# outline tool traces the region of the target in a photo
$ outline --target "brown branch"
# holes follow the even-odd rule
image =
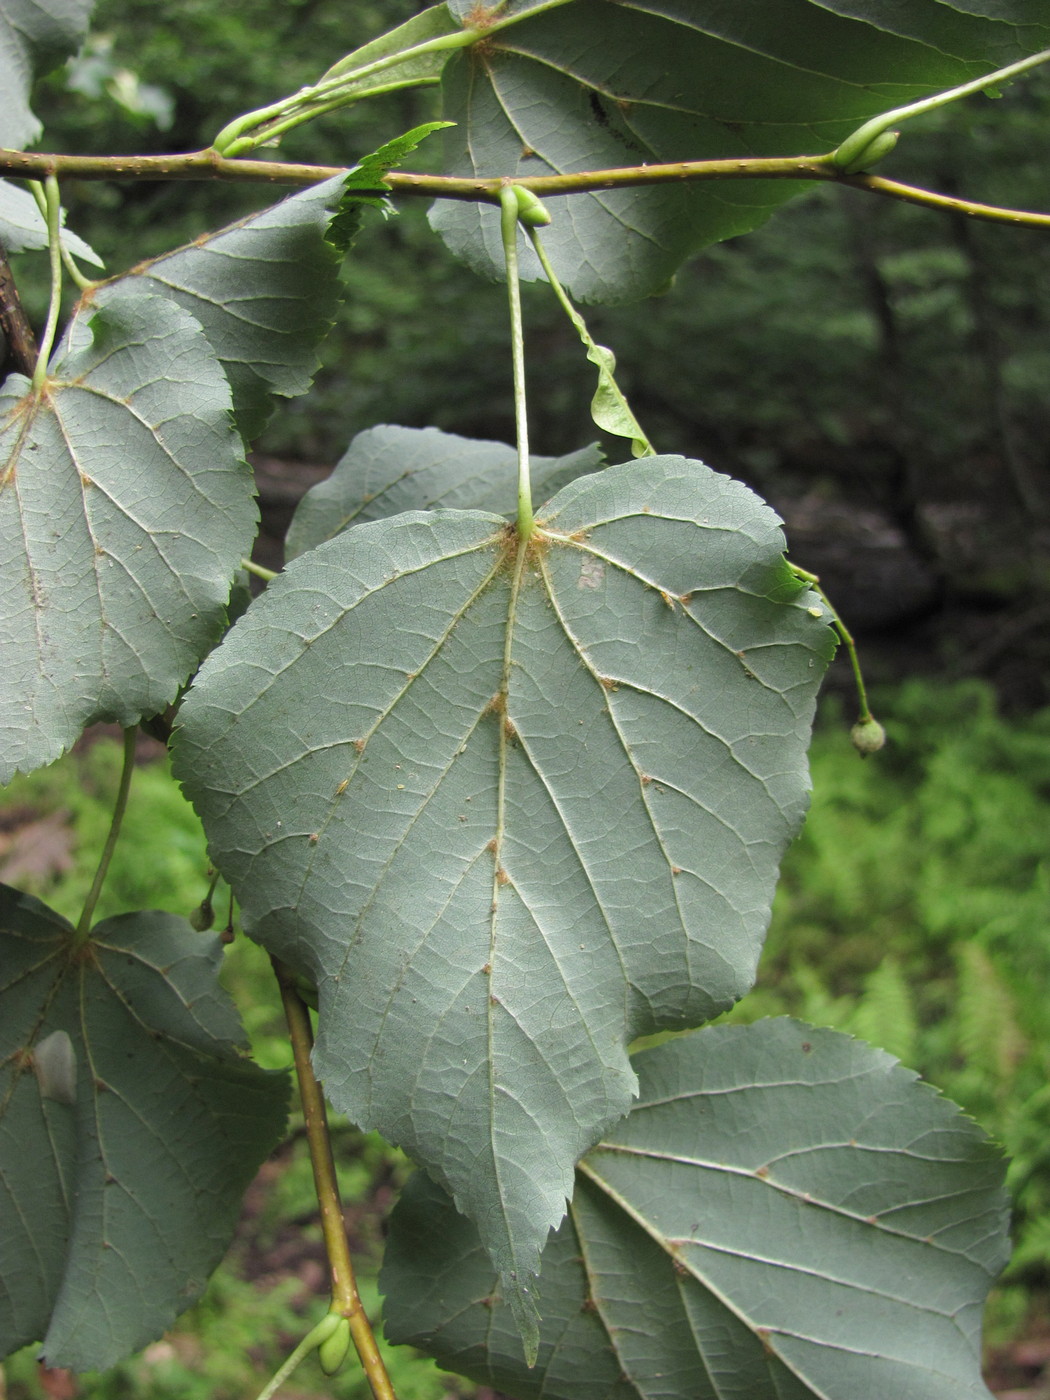
[[[292,972],[276,959],[272,959],[289,1030],[304,1116],[325,1247],[329,1262],[332,1286],[332,1308],[347,1319],[352,1339],[372,1390],[374,1400],[397,1400],[358,1292],[342,1211],[323,1094],[312,1068],[313,1033],[307,1008],[299,995]]]
[[[10,355],[18,371],[28,377],[32,378],[37,360],[37,349],[34,334],[23,309],[16,284],[7,259],[6,251],[0,243],[0,329],[5,337]]]
[[[1050,228],[1050,214],[1019,210],[979,203],[930,191],[874,175],[862,174],[839,177],[839,183],[868,192],[943,211],[964,215],[970,218],[1027,227]]]
[[[870,174],[843,175],[828,154],[778,158],[755,157],[658,164],[539,177],[458,177],[391,171],[384,176],[387,189],[359,190],[361,196],[387,193],[499,204],[500,190],[508,183],[518,184],[543,198],[671,183],[689,183],[711,180],[779,179],[832,182],[860,190],[974,218],[1022,226],[1050,228],[1050,214],[1003,208],[940,194]],[[177,155],[104,157],[22,152],[0,149],[0,174],[40,179],[48,175],[81,179],[219,180],[307,185],[349,172],[350,168],[222,157],[212,149]]]

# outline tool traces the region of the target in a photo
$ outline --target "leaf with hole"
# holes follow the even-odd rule
[[[298,505],[286,538],[286,556],[292,559],[353,525],[415,509],[432,509],[439,506],[485,510],[509,516],[516,508],[517,476],[517,449],[502,443],[468,439],[433,428],[413,429],[383,425],[359,433],[327,479],[308,490]],[[531,457],[530,466],[534,494],[549,495],[571,480],[602,465],[601,449],[593,445],[561,458]]]
[[[251,477],[231,422],[229,388],[204,333],[190,315],[163,298],[121,295],[109,288],[102,305],[82,302],[38,392],[20,375],[9,376],[0,395],[0,781],[57,758],[90,722],[106,720],[128,726],[165,708],[224,627],[233,572],[254,538],[256,515]]]
[[[834,641],[785,561],[777,517],[746,488],[687,458],[654,457],[576,479],[539,512],[541,529],[525,546],[499,515],[461,511],[416,512],[355,527],[291,562],[208,659],[180,711],[175,770],[205,823],[212,859],[234,887],[251,934],[319,988],[316,1070],[336,1108],[407,1148],[478,1222],[525,1331],[531,1330],[530,1280],[549,1229],[562,1218],[576,1159],[629,1108],[635,1083],[625,1047],[640,1033],[698,1024],[726,1007],[751,986],[781,852],[802,821],[808,786],[805,754],[817,688]]]
[[[103,1368],[157,1337],[196,1298],[230,1242],[244,1189],[284,1128],[289,1086],[286,1075],[263,1073],[241,1055],[243,1036],[235,1012],[216,982],[222,944],[170,914],[136,913],[100,922],[82,945],[67,921],[30,897],[0,885],[0,1325],[0,1355],[39,1340],[48,1364],[81,1370]]]
[[[621,1400],[678,1395],[713,1400],[733,1393],[755,1400],[855,1400],[862,1396],[936,1400],[991,1400],[980,1374],[980,1308],[1008,1253],[1003,1157],[973,1122],[885,1053],[836,1032],[780,1020],[705,1029],[634,1056],[640,1094],[628,1118],[580,1163],[569,1217],[545,1249],[538,1289],[542,1323],[538,1363],[530,1369],[477,1230],[421,1172],[410,1183],[394,1212],[382,1279],[387,1336],[426,1350],[443,1365],[525,1400]]]

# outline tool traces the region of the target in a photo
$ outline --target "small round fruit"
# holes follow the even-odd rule
[[[882,749],[886,741],[886,735],[883,726],[872,718],[855,723],[851,730],[851,741],[860,754],[865,757]]]

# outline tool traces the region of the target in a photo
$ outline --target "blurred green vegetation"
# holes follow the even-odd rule
[[[786,857],[757,986],[726,1018],[744,1022],[785,1013],[844,1030],[888,1049],[974,1116],[1002,1145],[1010,1160],[1007,1182],[1014,1201],[1014,1254],[992,1313],[992,1333],[1010,1332],[1027,1310],[1032,1293],[1050,1291],[1050,1033],[1046,1007],[1050,972],[1050,711],[1004,721],[989,688],[974,682],[948,687],[913,681],[876,698],[889,735],[887,748],[874,759],[859,761],[830,704],[811,754],[815,796],[804,831]]]
[[[951,686],[911,681],[876,698],[890,743],[872,760],[857,757],[835,698],[823,707],[811,755],[815,796],[803,834],[787,853],[757,987],[726,1018],[738,1022],[787,1013],[842,1029],[883,1046],[963,1106],[1005,1147],[1015,1205],[1015,1255],[991,1310],[990,1335],[1001,1340],[1020,1327],[1034,1300],[1050,1293],[1050,1042],[1045,1000],[1050,980],[1050,711],[1002,719],[990,688],[974,682]],[[286,1275],[321,1253],[305,1139],[294,1119],[290,1141],[264,1173],[238,1241],[205,1298],[166,1339],[106,1377],[85,1382],[85,1393],[108,1399],[247,1395],[302,1335],[324,1289],[322,1270],[313,1285]],[[99,915],[158,906],[188,915],[207,890],[207,858],[199,825],[160,761],[140,767]],[[75,920],[90,882],[119,778],[119,746],[106,738],[10,785],[0,808],[0,834],[55,812],[67,814],[71,867],[18,882]],[[362,1276],[372,1300],[381,1247],[382,1218],[408,1166],[379,1139],[337,1121],[335,1132],[341,1183]],[[228,948],[224,979],[239,1005],[258,1058],[271,1069],[291,1063],[278,998],[265,955],[240,934]],[[397,1354],[395,1383],[407,1400],[436,1400],[459,1384]],[[30,1353],[8,1365],[8,1400],[37,1400]],[[352,1371],[328,1392],[339,1397],[364,1396]],[[311,1397],[321,1380],[304,1371],[296,1392]],[[220,889],[214,903],[221,924],[228,908]]]

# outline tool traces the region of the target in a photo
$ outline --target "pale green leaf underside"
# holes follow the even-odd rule
[[[1050,44],[1047,10],[1024,0],[1003,0],[990,19],[935,0],[873,0],[839,4],[802,0],[760,0],[736,5],[719,0],[575,0],[560,7],[524,17],[449,62],[444,72],[445,115],[458,124],[447,136],[449,170],[464,175],[531,177],[672,161],[759,155],[791,156],[829,152],[866,118],[919,97],[969,80]],[[689,185],[667,185],[549,200],[553,223],[543,237],[558,277],[584,300],[623,300],[649,294],[661,286],[686,256],[709,244],[753,229],[804,186],[796,181],[730,181]],[[449,201],[436,204],[431,220],[454,250],[484,275],[503,275],[498,209]],[[542,275],[531,248],[522,254],[522,276]]]
[[[286,538],[286,557],[292,559],[351,526],[411,510],[444,507],[481,509],[508,516],[517,509],[517,449],[502,443],[468,439],[433,428],[417,429],[381,425],[357,435],[329,478],[310,489],[298,505]],[[580,474],[600,468],[603,456],[596,444],[561,458],[531,457],[531,481],[535,495],[546,496]]]
[[[989,1400],[980,1376],[979,1309],[1007,1253],[1003,1162],[976,1125],[884,1053],[836,1032],[782,1020],[705,1030],[634,1057],[641,1093],[630,1115],[582,1162],[570,1215],[544,1252],[538,1292],[542,1321],[539,1363],[530,1371],[477,1232],[439,1189],[418,1173],[394,1213],[383,1278],[389,1339],[422,1347],[445,1365],[512,1395],[560,1400],[648,1400],[670,1396],[701,1400],[851,1400],[898,1397],[910,1400]]]
[[[332,323],[340,294],[338,271],[340,253],[325,237],[346,180],[341,175],[288,198],[262,212],[137,267],[111,285],[121,295],[136,291],[163,295],[188,311],[200,324],[230,382],[238,428],[248,443],[260,433],[271,413],[274,395],[291,398],[307,391],[318,364],[317,348]]]
[[[435,4],[409,19],[403,24],[347,55],[325,72],[322,82],[368,67],[379,61],[416,48],[442,36],[455,33],[457,26],[445,4]],[[364,95],[378,87],[381,91],[391,79],[425,81],[439,78],[446,56],[442,50],[423,53],[399,63],[393,71],[386,69],[348,85],[348,90]]]
[[[335,1106],[412,1152],[473,1216],[524,1317],[527,1278],[571,1188],[573,1162],[629,1107],[634,1081],[625,1046],[642,1032],[703,1022],[750,987],[782,850],[801,822],[807,796],[806,746],[817,687],[832,649],[832,632],[786,567],[777,517],[743,486],[683,458],[655,457],[577,479],[537,515],[546,533],[524,558],[503,519],[479,512],[418,512],[356,527],[292,562],[207,661],[181,710],[175,769],[204,820],[213,858],[235,889],[254,937],[319,984],[317,1069]]]
[[[30,250],[40,250],[48,247],[48,235],[46,223],[31,193],[0,179],[0,245],[9,254]],[[86,242],[68,229],[63,228],[61,238],[63,246],[77,258],[96,267],[103,267],[102,260]]]
[[[195,933],[184,920],[162,913],[136,913],[97,924],[86,956],[72,958],[72,929],[62,918],[28,896],[0,886],[0,1355],[39,1340],[50,1365],[103,1369],[156,1337],[197,1297],[230,1241],[243,1191],[283,1129],[289,1087],[285,1076],[265,1074],[239,1055],[240,1023],[216,980],[222,949],[217,938]]]
[[[72,743],[85,725],[100,719],[131,725],[167,705],[223,627],[233,571],[253,540],[256,517],[251,478],[231,423],[228,385],[199,326],[188,314],[161,297],[121,296],[109,289],[104,307],[81,306],[37,396],[22,376],[11,375],[0,394],[0,783],[15,773],[52,761]]]
[[[19,150],[37,138],[41,127],[28,105],[34,77],[49,71],[75,52],[86,32],[95,0],[0,0],[0,135],[0,146]]]

